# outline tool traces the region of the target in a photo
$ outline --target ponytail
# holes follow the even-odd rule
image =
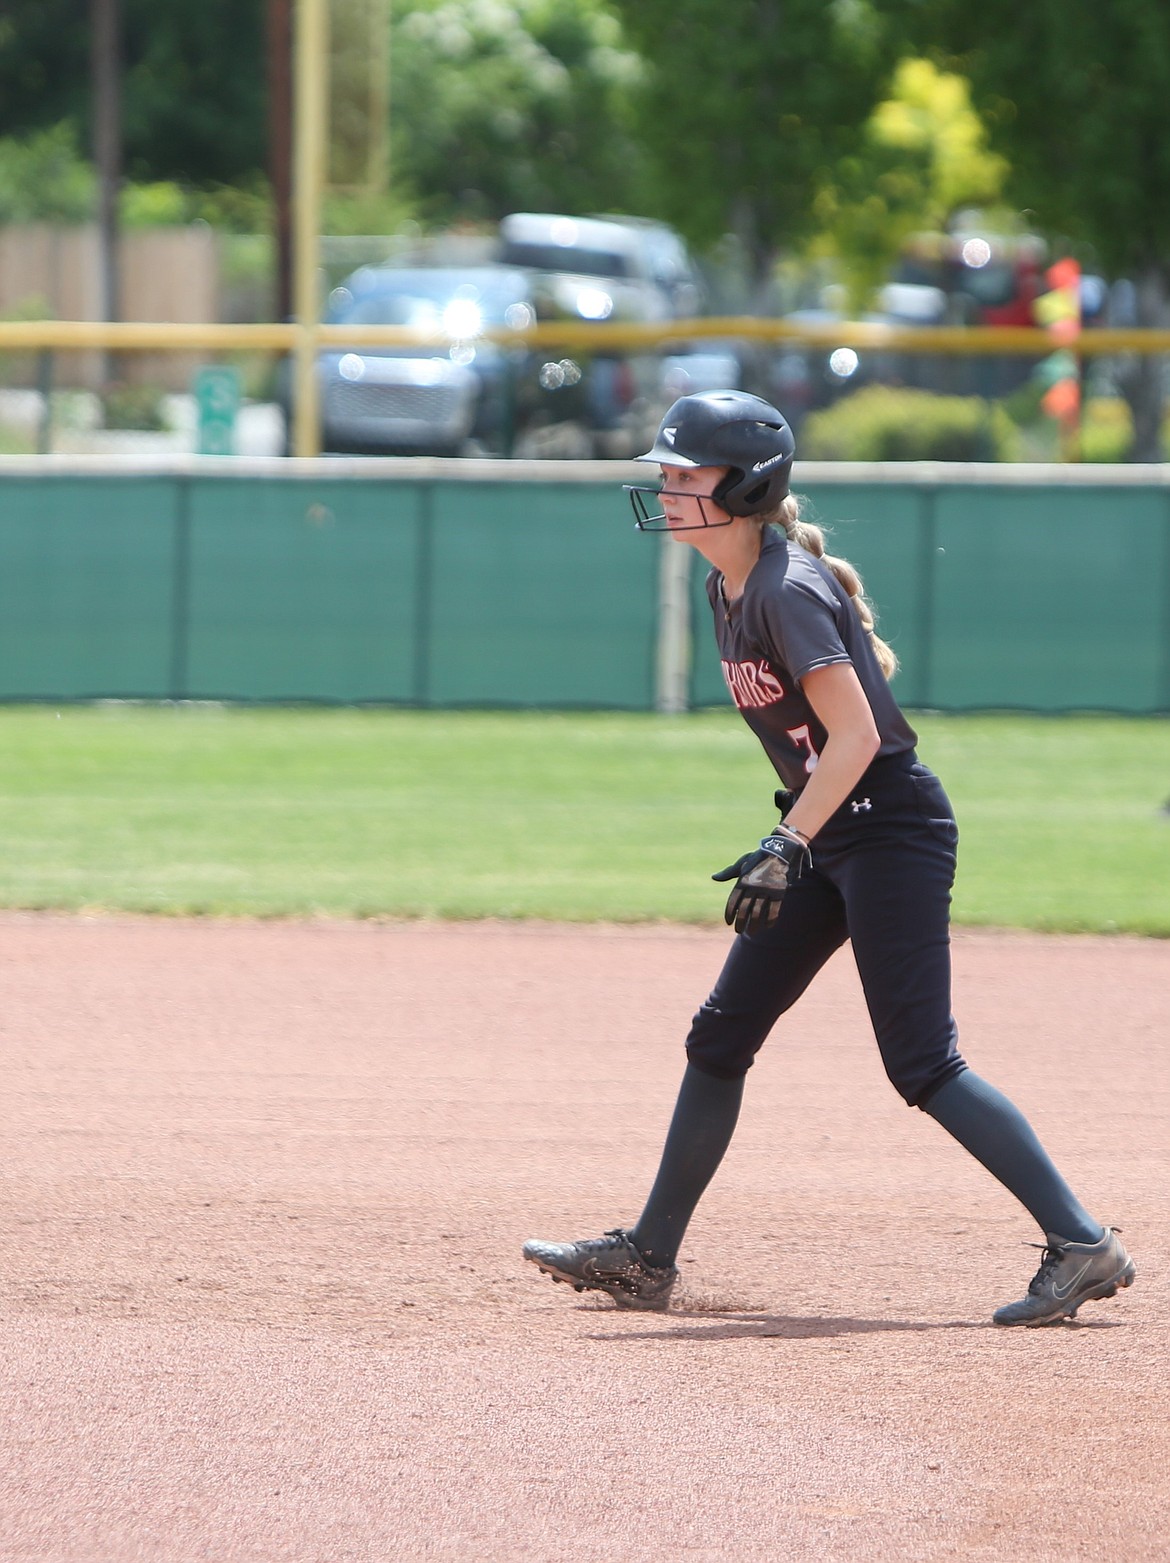
[[[875,633],[875,611],[865,596],[863,583],[855,567],[846,560],[826,553],[824,533],[819,526],[800,519],[798,497],[789,493],[776,510],[758,518],[765,524],[773,524],[782,529],[790,541],[823,561],[850,597],[854,608],[869,635],[880,667],[887,680],[892,678],[898,667],[897,657],[891,647]]]

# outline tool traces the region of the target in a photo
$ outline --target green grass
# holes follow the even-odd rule
[[[707,877],[771,827],[774,778],[751,734],[730,710],[677,718],[629,714],[457,713],[114,706],[0,709],[0,905],[23,908],[100,908],[167,913],[717,920],[724,892]],[[958,809],[962,835],[955,918],[969,924],[1170,934],[1170,722],[1155,718],[919,717],[922,756],[939,770]]]

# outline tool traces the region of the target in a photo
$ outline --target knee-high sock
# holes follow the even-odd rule
[[[945,1083],[926,1103],[923,1110],[934,1118],[1025,1206],[1045,1234],[1054,1234],[1075,1242],[1096,1242],[1102,1235],[1102,1227],[1085,1211],[1049,1157],[1028,1121],[1006,1096],[971,1071],[966,1070]]]
[[[738,1119],[744,1084],[743,1076],[730,1080],[709,1076],[688,1063],[666,1140],[658,1174],[645,1207],[630,1236],[649,1264],[664,1265],[674,1263],[692,1214],[727,1150]]]

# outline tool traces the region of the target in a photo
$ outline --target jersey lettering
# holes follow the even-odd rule
[[[817,766],[819,755],[813,744],[808,724],[787,730],[789,737],[798,749],[803,748],[807,753],[807,757],[804,762],[805,773],[811,774]]]
[[[741,710],[757,709],[778,703],[784,698],[784,688],[765,659],[735,663],[724,658],[721,663],[724,677],[736,707]]]

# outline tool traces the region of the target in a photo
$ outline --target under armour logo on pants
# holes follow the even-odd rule
[[[872,806],[870,799],[866,797],[861,799],[851,801],[851,808],[854,814],[870,810]]]

